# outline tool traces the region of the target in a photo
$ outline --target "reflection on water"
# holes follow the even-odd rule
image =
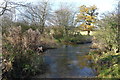
[[[45,55],[44,58],[45,64],[46,62],[49,66],[47,67],[49,67],[49,71],[47,71],[47,73],[43,75],[37,77],[57,78],[61,78],[65,77],[63,78],[70,77],[68,78],[73,77],[77,78],[80,77],[93,77],[95,76],[95,72],[94,71],[90,66],[89,60],[91,59],[91,56],[89,56],[85,55],[89,52],[90,48],[89,49],[90,44],[82,44],[77,46],[72,46],[68,45],[70,46],[66,45],[68,46],[65,45],[60,48],[56,49],[47,50]]]

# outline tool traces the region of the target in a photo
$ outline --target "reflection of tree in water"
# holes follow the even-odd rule
[[[52,50],[49,50],[48,54],[51,56],[47,56],[50,58],[45,58],[49,61],[51,61],[51,63],[50,63],[52,68],[51,69],[51,73],[49,74],[50,76],[61,77],[68,77],[83,76],[92,76],[95,74],[90,72],[92,72],[91,66],[90,68],[88,61],[90,59],[90,55],[89,57],[86,55],[89,51],[90,48],[89,47],[90,44],[81,44],[83,45],[75,46],[67,45],[67,46],[65,45],[60,48]]]
[[[78,67],[79,65],[81,69],[87,66],[88,67],[90,67],[90,64],[88,64],[88,61],[92,59],[92,57],[91,56],[83,55],[81,56],[77,56],[78,62]]]
[[[68,73],[70,71],[70,67],[69,66],[70,62],[67,46],[68,48],[67,44],[64,49],[64,53],[61,53],[62,56],[59,56],[59,58],[57,58],[57,67],[58,65],[57,69],[58,67],[58,71],[61,75],[61,73],[64,74]]]

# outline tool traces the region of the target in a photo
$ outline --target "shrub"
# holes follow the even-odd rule
[[[120,38],[119,35],[118,31],[119,33],[118,24],[118,19],[117,14],[110,14],[106,16],[101,20],[100,20],[98,24],[99,24],[99,29],[96,33],[93,40],[93,44],[96,45],[96,46],[100,52],[96,51],[90,52],[90,55],[92,55],[94,60],[95,61],[97,70],[99,74],[98,75],[99,78],[120,78],[120,74],[119,76],[120,72],[119,74],[120,68],[118,66],[120,63],[119,64],[120,57],[120,53],[119,48],[120,50],[119,39]]]
[[[42,55],[38,52],[36,48],[37,48],[36,46],[41,43],[40,38],[41,38],[38,31],[34,31],[31,29],[30,29],[23,33],[21,30],[21,27],[10,27],[12,28],[8,29],[8,33],[3,35],[3,46],[2,44],[3,50],[3,59],[4,59],[3,63],[5,66],[4,70],[3,71],[3,77],[6,78],[14,80],[13,78],[23,78],[30,77],[31,75],[33,76],[39,73],[40,74],[44,73],[46,70],[46,64],[44,64]],[[9,64],[13,65],[9,68],[8,69],[9,65],[7,64]]]
[[[118,40],[119,36],[118,38],[119,34],[118,36],[118,30],[117,25],[118,27],[117,15],[108,15],[110,16],[105,16],[105,18],[100,21],[99,22],[99,26],[100,28],[95,35],[95,38],[98,40],[96,42],[98,43],[98,47],[101,49],[103,49],[103,48],[109,51],[113,51],[112,50],[115,52],[118,52],[120,47],[119,44],[119,38]]]

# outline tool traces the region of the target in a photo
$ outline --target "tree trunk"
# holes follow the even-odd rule
[[[90,35],[90,31],[88,31],[88,35]]]

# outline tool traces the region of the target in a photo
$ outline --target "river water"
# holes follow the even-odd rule
[[[95,71],[92,67],[91,64],[90,59],[91,61],[91,56],[86,55],[88,54],[90,50],[90,45],[92,44],[88,43],[90,44],[80,44],[76,46],[70,45],[64,45],[59,48],[55,49],[51,49],[46,51],[44,56],[44,60],[47,65],[48,63],[48,70],[45,72],[47,73],[39,76],[36,77],[49,78],[74,78],[89,77],[94,77],[96,76]]]

